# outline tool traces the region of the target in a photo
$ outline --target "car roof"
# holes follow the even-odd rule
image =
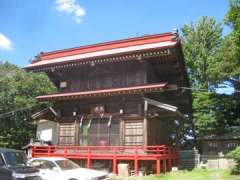
[[[21,152],[23,151],[13,149],[5,148],[0,148],[0,153],[11,152]]]
[[[44,160],[53,161],[64,160],[68,160],[66,158],[56,157],[40,157],[38,158],[33,158],[30,160]]]

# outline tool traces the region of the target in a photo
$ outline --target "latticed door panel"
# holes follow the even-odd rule
[[[127,146],[134,146],[143,145],[144,143],[144,134],[143,130],[144,130],[143,120],[141,119],[135,119],[133,120],[125,120],[124,123],[124,145]]]
[[[75,143],[75,132],[76,134],[75,124],[73,123],[61,123],[59,126],[59,145],[74,145]]]
[[[108,118],[94,118],[90,120],[84,120],[83,123],[82,127],[80,127],[80,145],[84,145],[84,146],[88,145],[91,146],[108,145],[115,146],[119,145],[120,141],[119,140],[119,130],[120,126],[119,123],[119,119],[111,119],[111,120]]]

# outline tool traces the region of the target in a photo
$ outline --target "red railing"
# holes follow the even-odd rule
[[[91,160],[112,160],[113,164],[113,173],[117,173],[117,160],[129,160],[134,161],[134,172],[136,176],[138,173],[138,165],[139,161],[156,161],[156,174],[160,176],[161,169],[165,172],[171,169],[172,167],[177,165],[178,157],[177,149],[174,147],[170,147],[163,145],[158,146],[32,146],[32,157],[63,157],[71,159],[79,159],[86,160],[86,166],[91,169]],[[163,167],[161,168],[161,164]]]

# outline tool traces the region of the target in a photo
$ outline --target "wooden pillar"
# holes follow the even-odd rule
[[[168,162],[168,170],[171,171],[172,165],[172,161],[171,157],[169,157]]]
[[[136,147],[135,151],[134,162],[134,172],[135,176],[138,176],[138,150]]]
[[[179,159],[178,152],[176,152],[175,157],[175,166],[178,166],[178,161]]]
[[[138,176],[138,160],[137,155],[135,155],[134,160],[134,172],[135,176]]]
[[[166,161],[168,160],[164,159],[163,162],[163,169],[165,173],[167,170],[167,165]]]
[[[120,133],[119,131],[120,137],[119,136],[120,139],[120,146],[123,146],[124,144],[124,122],[123,118],[120,118]]]
[[[147,140],[148,142],[148,131],[147,133],[148,128],[147,125],[148,127],[147,122],[147,115],[148,107],[148,103],[145,99],[144,104],[144,119],[143,123],[144,127],[144,146],[147,146],[148,144]]]
[[[176,160],[174,156],[172,166],[175,167],[176,165]]]
[[[113,162],[113,173],[116,174],[117,174],[117,161],[115,156],[114,155]]]
[[[91,168],[91,161],[89,157],[87,160],[87,166],[86,164],[87,168]]]
[[[171,153],[170,148],[166,148],[166,153],[167,151],[166,155],[167,155],[166,159],[167,163],[167,171],[170,171],[171,167]]]
[[[79,143],[80,137],[79,139],[80,131],[80,127],[79,129],[80,125],[80,121],[76,118],[75,119],[75,145],[79,145]]]
[[[157,176],[160,176],[161,167],[160,166],[160,162],[161,164],[159,157],[156,161],[156,172]]]
[[[172,168],[172,158],[173,160],[172,148],[169,148],[169,168],[170,172]]]
[[[91,168],[91,155],[90,152],[91,154],[90,147],[88,147],[88,151],[87,162],[87,168]]]
[[[57,130],[56,128],[57,133],[56,131],[57,137],[57,145],[61,144],[60,143],[60,138],[59,140],[60,132],[60,125],[58,121],[57,123]]]
[[[117,174],[117,162],[116,153],[116,149],[114,146],[113,152],[114,150],[113,161],[113,173],[116,174]]]

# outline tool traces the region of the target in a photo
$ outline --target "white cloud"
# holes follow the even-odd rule
[[[0,49],[5,50],[11,50],[12,48],[12,43],[10,39],[9,39],[4,35],[0,33]]]
[[[80,6],[76,1],[77,0],[56,0],[55,5],[56,3],[56,9],[60,12],[68,13],[68,14],[72,15],[74,20],[78,23],[81,23],[82,21],[82,17],[85,16],[86,13],[83,7]]]

